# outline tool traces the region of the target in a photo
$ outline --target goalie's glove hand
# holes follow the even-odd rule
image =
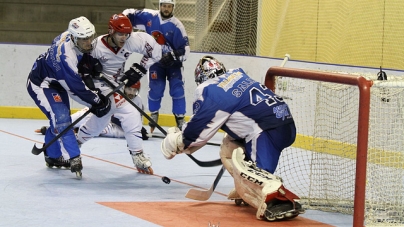
[[[110,99],[101,94],[101,92],[98,92],[98,95],[100,99],[100,102],[97,104],[92,106],[90,110],[90,112],[97,116],[99,118],[103,117],[104,116],[109,112],[111,108],[111,104]]]
[[[178,52],[179,51],[174,50],[170,52],[168,52],[162,55],[162,57],[159,62],[162,65],[166,67],[169,67],[173,65],[176,61],[180,61],[179,57],[182,55]]]
[[[161,150],[163,154],[166,159],[171,159],[177,154],[179,154],[183,152],[184,148],[184,146],[182,138],[182,133],[180,129],[176,127],[172,127],[167,130],[167,134],[166,136],[163,140],[161,144]]]
[[[135,63],[123,74],[125,74],[120,80],[121,82],[126,80],[127,78],[128,80],[128,82],[126,84],[127,87],[130,87],[135,84],[146,74],[147,70],[142,66],[137,63]]]

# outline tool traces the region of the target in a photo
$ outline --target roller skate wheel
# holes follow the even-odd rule
[[[242,204],[243,200],[241,199],[235,199],[235,204],[239,206]]]
[[[269,221],[275,221],[276,219],[276,217],[272,216],[274,217],[267,217],[265,218]]]
[[[292,218],[295,214],[289,212],[285,214],[285,217],[288,218]]]
[[[51,167],[55,166],[48,163],[46,163],[46,166],[49,168],[53,168]]]
[[[283,215],[278,215],[277,214],[276,219],[281,219],[285,218],[285,215],[281,214]]]

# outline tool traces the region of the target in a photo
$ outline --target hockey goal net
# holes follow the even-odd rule
[[[294,144],[283,151],[276,174],[283,178],[285,186],[300,196],[306,208],[354,215],[354,226],[404,226],[404,86],[404,80],[399,78],[392,78],[382,81],[367,75],[355,75],[275,67],[271,67],[267,72],[265,84],[283,98],[289,104],[296,123],[298,135]]]

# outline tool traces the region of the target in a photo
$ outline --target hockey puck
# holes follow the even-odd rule
[[[162,180],[163,182],[167,184],[170,184],[171,181],[168,177],[164,176],[163,175]]]

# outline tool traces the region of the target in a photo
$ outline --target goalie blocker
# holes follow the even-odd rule
[[[305,213],[301,205],[297,202],[300,198],[285,188],[280,178],[264,170],[259,168],[251,161],[244,161],[244,152],[242,148],[238,147],[233,151],[231,160],[232,162],[232,173],[236,189],[241,198],[247,203],[257,209],[256,218],[259,219],[266,219],[270,221],[295,218],[300,214]]]

